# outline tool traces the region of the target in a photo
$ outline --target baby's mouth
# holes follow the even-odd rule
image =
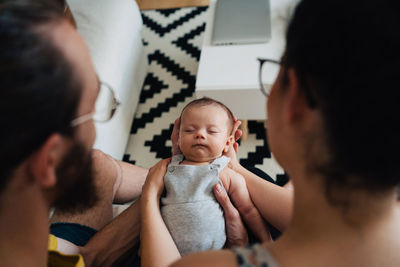
[[[193,147],[208,147],[204,144],[194,144]]]

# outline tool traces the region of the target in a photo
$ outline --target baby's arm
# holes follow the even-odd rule
[[[245,181],[242,175],[238,173],[227,167],[221,171],[219,176],[227,192],[235,206],[238,210],[242,217],[245,222],[256,236],[262,241],[270,241],[272,240],[267,226],[256,207],[254,205],[251,199],[248,191],[246,185]]]

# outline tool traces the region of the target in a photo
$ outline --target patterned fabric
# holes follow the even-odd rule
[[[261,267],[279,267],[279,264],[275,260],[268,250],[267,250],[259,244],[254,245],[245,247],[236,247],[232,249],[236,253],[238,266],[241,267],[250,267],[254,266]]]
[[[138,106],[131,129],[131,134],[124,157],[125,161],[149,168],[163,158],[171,157],[171,144],[170,137],[175,119],[180,116],[180,112],[187,103],[194,99],[196,77],[201,50],[208,7],[195,7],[193,8],[185,8],[143,11],[142,16],[144,24],[142,36],[149,63],[149,69],[142,90]],[[246,167],[255,167],[259,168],[268,174],[275,180],[284,172],[273,159],[269,150],[263,121],[249,121],[248,125],[249,131],[248,139],[241,142],[238,155],[242,165]]]

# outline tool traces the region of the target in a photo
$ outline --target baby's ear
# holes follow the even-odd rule
[[[229,149],[229,146],[234,142],[234,138],[231,134],[230,136],[228,136],[225,147],[224,146],[224,150],[225,154]]]

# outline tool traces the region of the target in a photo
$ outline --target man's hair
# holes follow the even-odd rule
[[[232,133],[234,121],[234,117],[232,112],[231,111],[227,106],[220,102],[211,98],[207,97],[201,97],[203,98],[196,99],[188,103],[183,109],[181,113],[181,118],[183,113],[187,108],[197,106],[207,106],[212,105],[217,106],[223,109],[226,113],[228,117],[228,135],[231,135]]]
[[[73,136],[73,130],[70,126],[70,122],[76,114],[81,94],[80,84],[71,65],[46,31],[51,27],[41,27],[56,25],[64,20],[63,14],[64,10],[63,1],[45,0],[0,0],[0,115],[0,124],[2,129],[0,135],[0,192],[4,189],[15,168],[42,145],[51,134],[58,133],[69,136]]]
[[[330,156],[329,160],[321,163],[315,156],[313,162],[307,162],[326,177],[327,188],[333,184],[341,188],[359,188],[372,192],[382,192],[391,188],[400,183],[400,119],[399,112],[400,90],[400,40],[399,36],[400,20],[400,5],[399,1],[385,0],[380,1],[372,0],[303,0],[298,6],[288,28],[286,49],[282,62],[285,72],[289,67],[295,70],[300,80],[301,89],[305,90],[315,100],[316,108],[320,110],[324,123],[324,132]]]

